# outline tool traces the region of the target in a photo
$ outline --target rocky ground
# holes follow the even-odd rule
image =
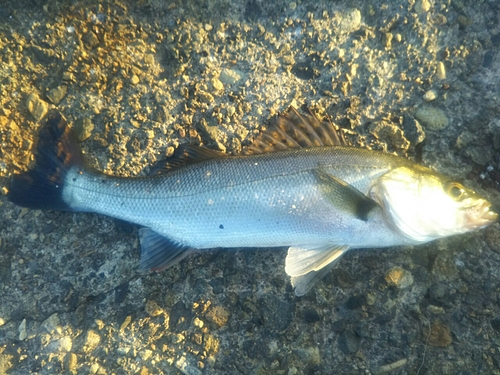
[[[107,173],[125,176],[146,174],[150,165],[170,154],[181,143],[199,144],[231,153],[240,151],[280,110],[306,104],[357,136],[355,143],[414,158],[414,145],[425,136],[423,163],[461,180],[498,204],[500,173],[500,3],[496,0],[300,1],[220,0],[60,1],[0,1],[0,207],[0,374],[351,374],[500,374],[500,232],[498,224],[478,233],[438,241],[425,246],[349,252],[335,269],[305,297],[295,298],[284,269],[285,251],[261,250],[212,251],[193,256],[163,273],[140,275],[137,227],[98,215],[35,211],[19,208],[7,202],[8,177],[29,167],[42,118],[50,108],[57,108],[74,125],[90,164]]]

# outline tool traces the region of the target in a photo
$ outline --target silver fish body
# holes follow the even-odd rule
[[[377,207],[370,220],[364,221],[353,217],[351,213],[340,210],[321,189],[314,173],[318,169],[338,177],[367,195],[375,180],[405,160],[388,154],[376,153],[362,149],[339,147],[319,147],[317,148],[293,150],[270,154],[217,158],[190,165],[158,176],[142,178],[119,178],[90,173],[82,173],[76,168],[67,175],[63,190],[64,199],[74,211],[92,211],[136,223],[149,228],[182,245],[200,249],[220,247],[273,247],[322,243],[345,244],[354,248],[389,246],[416,243],[395,231],[385,218],[381,207]]]
[[[29,171],[13,177],[8,196],[13,203],[32,208],[93,212],[132,222],[144,227],[138,232],[142,250],[141,263],[142,269],[162,269],[178,262],[193,249],[248,247],[289,247],[284,271],[290,276],[297,295],[302,295],[333,266],[348,249],[380,247],[424,243],[435,239],[482,228],[496,221],[498,215],[490,209],[490,203],[469,189],[427,168],[393,155],[347,146],[334,129],[323,124],[315,117],[291,110],[279,119],[277,127],[256,140],[252,155],[229,156],[201,148],[185,146],[177,151],[161,173],[149,177],[127,178],[113,177],[85,167],[81,151],[64,119],[56,112],[50,114],[39,138],[36,165]],[[259,153],[270,149],[282,151]]]

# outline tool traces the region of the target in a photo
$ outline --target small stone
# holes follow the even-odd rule
[[[90,366],[90,370],[89,368],[91,374],[95,374],[99,371],[100,367],[100,365],[96,363],[94,363]]]
[[[86,48],[91,49],[99,45],[99,40],[97,36],[94,32],[90,31],[88,31],[83,35],[82,40],[83,43]]]
[[[352,354],[357,352],[359,348],[360,340],[360,339],[354,332],[350,331],[344,331],[339,337],[339,346],[341,351],[345,354]]]
[[[193,322],[194,325],[199,328],[202,328],[204,325],[203,321],[198,318],[195,318]]]
[[[120,327],[120,332],[123,332],[131,322],[132,320],[132,316],[130,315],[128,315],[124,320]]]
[[[384,36],[384,45],[386,49],[391,49],[392,47],[393,34],[391,33],[385,33]]]
[[[145,310],[147,314],[153,317],[160,315],[164,312],[162,308],[154,301],[152,300],[148,300],[146,303]]]
[[[62,77],[63,81],[74,81],[75,79],[74,74],[71,72],[64,72]]]
[[[424,101],[428,102],[433,101],[436,99],[437,99],[438,94],[437,93],[435,90],[428,90],[428,91],[424,93],[423,97]]]
[[[342,19],[339,26],[341,30],[346,33],[351,33],[357,30],[361,27],[361,19],[362,21],[361,13],[359,9],[351,9],[344,12],[341,19]]]
[[[243,73],[237,70],[229,69],[225,68],[225,70],[224,68],[219,76],[219,80],[224,84],[228,85],[232,85],[242,79]]]
[[[19,340],[22,341],[26,339],[27,337],[26,323],[26,319],[23,319],[23,320],[20,325],[18,329],[19,335]]]
[[[424,337],[428,339],[429,345],[437,347],[446,347],[452,344],[452,338],[450,328],[446,325],[438,321],[434,321],[431,325],[430,330],[430,335],[428,329],[424,329]]]
[[[64,360],[65,364],[65,368],[69,370],[70,371],[75,371],[77,367],[78,363],[77,359],[77,355],[74,353],[68,352],[70,353],[67,353]]]
[[[0,318],[0,327],[4,325],[5,324],[5,320],[2,318]]]
[[[216,144],[219,150],[224,152],[227,150],[226,149],[225,145],[221,142],[220,138],[220,131],[218,127],[216,126],[210,126],[207,121],[203,118],[202,118],[199,123],[201,127],[200,131],[201,130],[205,133],[208,138]]]
[[[94,331],[93,330],[89,330],[86,335],[85,340],[83,346],[83,350],[85,353],[89,353],[96,349],[100,342],[101,336]]]
[[[54,353],[66,352],[70,352],[72,348],[72,341],[71,337],[67,336],[65,336],[60,339],[53,341],[47,345],[46,350],[47,352]]]
[[[68,87],[64,85],[61,85],[56,88],[49,90],[46,95],[49,100],[55,105],[59,104],[66,95],[67,93]]]
[[[35,119],[36,121],[40,121],[46,114],[48,111],[48,104],[44,101],[40,99],[36,93],[33,93],[28,96],[26,103],[28,109],[31,114]]]
[[[466,155],[470,157],[475,163],[479,165],[483,165],[483,166],[487,164],[492,161],[493,155],[493,151],[490,149],[486,148],[483,146],[469,146],[465,151]]]
[[[222,91],[224,88],[224,86],[222,82],[217,78],[212,78],[211,83],[214,89],[214,90],[218,91]]]
[[[41,328],[45,329],[48,333],[52,333],[58,329],[58,327],[60,331],[60,320],[57,313],[55,313],[50,316],[41,324]]]
[[[448,126],[449,121],[446,115],[443,110],[434,107],[428,106],[422,106],[416,111],[415,116],[426,128],[430,130],[437,131],[442,129]]]
[[[215,100],[213,96],[209,93],[204,91],[200,91],[198,94],[200,100],[205,103],[207,104],[211,104]]]
[[[146,138],[150,139],[154,139],[155,138],[155,134],[153,130],[152,129],[149,129],[145,130],[145,132]]]
[[[297,5],[297,3],[293,1],[291,2],[290,2],[288,6],[289,8],[289,10],[294,11],[296,9]]]
[[[132,76],[130,80],[131,84],[134,85],[138,84],[140,81],[139,77],[136,74],[132,75]]]
[[[429,305],[427,308],[427,312],[428,310],[431,314],[438,315],[445,314],[445,310],[441,307],[433,305]]]
[[[92,131],[94,130],[94,124],[93,124],[91,119],[86,117],[87,118],[82,118],[78,120],[77,121],[75,125],[75,131],[79,140],[79,141],[83,141],[87,139],[92,135]]]
[[[394,267],[386,274],[385,279],[388,284],[395,287],[399,289],[403,289],[408,287],[412,285],[414,280],[412,274],[406,270],[400,267]]]
[[[419,14],[425,13],[429,11],[431,7],[431,5],[428,0],[417,0],[414,7],[416,13]]]
[[[374,305],[377,299],[377,297],[375,293],[367,293],[366,298],[366,304],[370,306]]]
[[[212,306],[208,311],[205,316],[208,321],[214,323],[219,327],[225,326],[224,325],[228,322],[230,315],[229,311],[227,311],[224,307],[220,306]]]
[[[19,132],[20,130],[16,123],[5,116],[0,116],[0,129],[1,131],[5,131],[10,130],[10,131]]]
[[[446,67],[445,67],[443,62],[441,61],[437,63],[439,64],[438,65],[436,69],[436,77],[441,80],[447,79],[446,78]]]

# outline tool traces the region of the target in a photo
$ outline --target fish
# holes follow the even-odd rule
[[[12,176],[7,196],[13,204],[34,209],[92,212],[137,224],[141,252],[140,269],[158,271],[176,264],[192,252],[217,248],[288,248],[284,267],[297,296],[304,295],[337,264],[343,254],[350,249],[380,248],[407,245],[418,245],[438,239],[481,229],[497,221],[498,214],[493,211],[489,201],[461,183],[403,157],[350,145],[343,132],[330,121],[322,121],[311,111],[299,111],[292,107],[279,115],[274,125],[265,130],[240,154],[230,155],[199,146],[183,145],[177,148],[171,157],[152,167],[150,176],[120,177],[105,174],[89,166],[71,128],[59,111],[51,110],[40,132],[34,166],[27,171]]]

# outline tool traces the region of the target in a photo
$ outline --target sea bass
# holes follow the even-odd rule
[[[300,113],[292,108],[278,118],[276,126],[261,134],[243,155],[230,156],[201,147],[181,146],[152,176],[128,178],[106,175],[85,165],[81,149],[63,117],[56,111],[51,112],[39,136],[36,161],[32,170],[13,176],[8,194],[9,201],[29,208],[99,213],[140,225],[141,269],[160,270],[178,262],[194,249],[272,247],[289,247],[284,267],[298,296],[305,294],[313,284],[328,272],[348,249],[422,244],[436,239],[483,228],[498,220],[487,200],[459,183],[411,161],[391,154],[360,148],[349,147],[343,136],[330,121],[321,121],[311,113]]]

